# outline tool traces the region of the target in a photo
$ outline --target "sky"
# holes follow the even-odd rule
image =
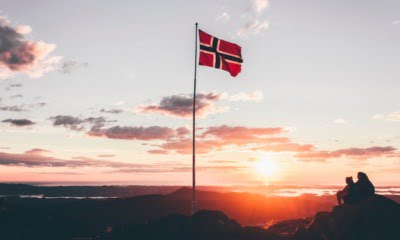
[[[203,66],[198,66],[197,85],[197,185],[252,185],[275,184],[318,185],[342,185],[346,176],[356,176],[358,171],[366,172],[375,185],[397,185],[400,179],[400,44],[400,1],[390,1],[244,0],[222,1],[125,1],[87,0],[83,1],[47,0],[39,1],[17,0],[0,0],[0,182],[86,182],[106,184],[121,182],[144,185],[191,185],[191,119],[195,52],[195,22],[205,32],[241,46],[243,59],[242,72],[234,79],[228,72]]]

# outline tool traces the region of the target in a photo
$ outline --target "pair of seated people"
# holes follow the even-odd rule
[[[339,205],[344,204],[355,204],[368,197],[374,195],[375,191],[375,187],[374,186],[366,174],[362,172],[358,172],[357,176],[358,180],[355,184],[352,177],[346,177],[346,186],[343,190],[339,190],[336,195],[337,196],[337,200]]]

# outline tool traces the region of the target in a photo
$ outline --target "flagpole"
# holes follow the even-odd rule
[[[193,119],[192,134],[193,132],[192,141],[192,213],[193,215],[196,211],[196,194],[195,190],[196,182],[195,161],[196,154],[195,153],[195,126],[196,106],[196,88],[197,68],[197,49],[198,29],[198,24],[196,21],[195,26],[195,55],[194,76],[194,83],[193,104]]]

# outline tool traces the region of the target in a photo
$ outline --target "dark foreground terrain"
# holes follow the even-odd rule
[[[40,240],[53,239],[176,239],[329,239],[399,239],[400,219],[400,204],[383,196],[376,195],[355,206],[335,206],[334,196],[268,197],[262,195],[245,193],[222,193],[202,191],[197,192],[199,212],[190,217],[191,189],[183,188],[167,195],[150,195],[112,199],[59,199],[6,197],[0,199],[0,239],[36,239]]]
[[[265,229],[258,227],[248,227],[242,226],[234,220],[227,217],[224,213],[217,211],[200,211],[192,216],[173,215],[145,224],[138,224],[122,228],[118,228],[103,235],[100,239],[177,239],[175,240],[192,239],[198,240],[207,239],[230,240],[282,240],[286,239],[309,240],[324,240],[328,239],[341,240],[350,239],[361,240],[392,239],[399,239],[400,215],[400,205],[389,199],[378,195],[376,195],[356,206],[351,206],[347,205],[337,206],[330,212],[319,212],[312,218],[283,221]]]

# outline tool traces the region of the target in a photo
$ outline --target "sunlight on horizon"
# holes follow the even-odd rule
[[[280,169],[278,164],[274,158],[271,154],[265,154],[261,156],[260,156],[258,160],[253,163],[253,167],[254,171],[258,177],[260,177],[265,184],[267,184],[273,179],[277,178],[278,173],[279,169]]]

